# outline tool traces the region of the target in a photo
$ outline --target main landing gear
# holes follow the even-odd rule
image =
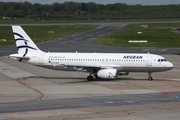
[[[97,75],[98,69],[94,69],[92,70],[91,70],[88,77],[87,78],[88,81],[93,81],[95,76],[96,79],[100,79]]]
[[[93,81],[93,79],[94,79],[92,75],[89,75],[87,78],[88,81]]]
[[[154,80],[153,79],[151,75],[153,73],[149,72],[148,73],[149,77],[148,80],[150,81]]]

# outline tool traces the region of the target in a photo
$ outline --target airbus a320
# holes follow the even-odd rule
[[[87,80],[90,81],[94,80],[94,78],[99,79],[116,79],[118,76],[127,75],[131,72],[144,72],[148,73],[148,80],[153,80],[152,73],[155,72],[161,72],[170,70],[173,68],[173,64],[165,59],[165,58],[159,55],[152,54],[146,53],[146,54],[124,53],[118,53],[120,54],[114,53],[80,53],[76,52],[74,53],[52,52],[44,52],[40,50],[26,33],[21,27],[22,26],[12,26],[12,28],[16,44],[17,50],[18,53],[9,55],[10,58],[29,63],[33,65],[51,69],[58,70],[67,70],[67,68],[71,68],[71,70],[83,72],[88,72],[90,76],[87,76]]]

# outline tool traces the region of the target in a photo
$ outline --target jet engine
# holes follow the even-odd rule
[[[112,79],[117,78],[117,69],[101,69],[103,70],[99,70],[97,73],[97,76],[100,78],[108,79]]]

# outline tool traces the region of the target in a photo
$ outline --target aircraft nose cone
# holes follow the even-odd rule
[[[174,68],[174,66],[170,61],[168,66],[170,69]]]

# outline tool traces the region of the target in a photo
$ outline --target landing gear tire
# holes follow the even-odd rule
[[[151,77],[149,77],[148,80],[151,81],[154,79]]]
[[[150,81],[154,80],[153,79],[151,75],[153,73],[149,72],[148,73],[149,77],[148,80]]]
[[[93,76],[88,76],[87,79],[89,81],[93,81]]]

